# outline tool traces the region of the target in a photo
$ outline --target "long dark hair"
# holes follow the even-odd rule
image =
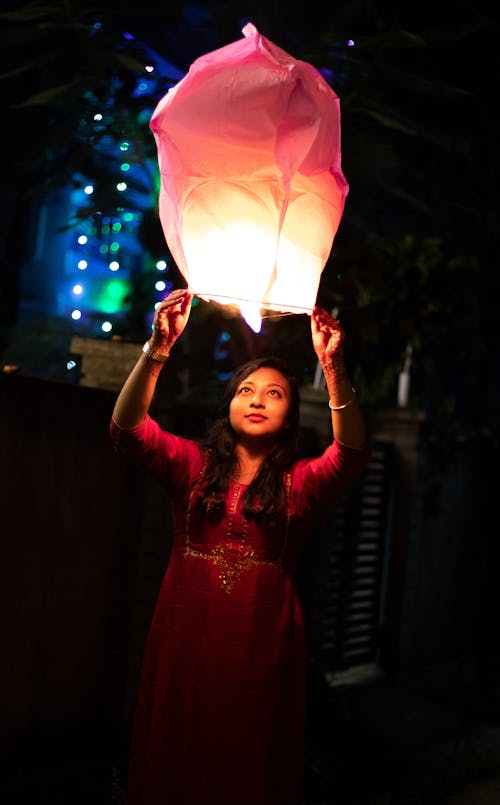
[[[225,498],[230,480],[239,467],[235,448],[237,440],[230,423],[229,412],[230,404],[241,382],[252,373],[263,367],[273,368],[280,372],[288,382],[290,390],[290,405],[286,425],[276,436],[275,442],[243,497],[243,510],[245,518],[266,525],[274,523],[285,508],[284,474],[291,466],[298,455],[299,411],[300,402],[298,383],[285,361],[273,356],[256,358],[239,367],[228,382],[213,420],[202,442],[202,446],[208,453],[207,471],[197,501],[197,508],[210,519],[216,521],[222,517],[225,511]]]

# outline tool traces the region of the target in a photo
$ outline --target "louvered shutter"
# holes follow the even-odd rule
[[[389,555],[391,486],[393,462],[393,447],[390,443],[376,442],[372,444],[372,455],[361,482],[338,506],[332,515],[323,523],[309,570],[309,581],[306,586],[306,605],[309,615],[309,635],[310,655],[320,666],[323,672],[329,674],[356,666],[377,662],[380,648],[378,637],[384,614],[384,598]]]

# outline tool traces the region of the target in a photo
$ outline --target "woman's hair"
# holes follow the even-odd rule
[[[299,411],[300,400],[298,382],[283,359],[271,356],[258,358],[246,363],[238,369],[228,382],[214,419],[202,441],[202,447],[208,451],[209,461],[197,501],[197,507],[204,515],[217,522],[225,513],[225,498],[230,480],[238,470],[238,461],[236,450],[237,437],[230,423],[229,411],[231,402],[241,382],[252,373],[263,367],[273,368],[280,372],[288,382],[290,390],[290,404],[285,427],[276,436],[275,443],[243,496],[243,511],[246,519],[255,521],[263,525],[272,524],[285,508],[284,474],[291,466],[298,455]]]

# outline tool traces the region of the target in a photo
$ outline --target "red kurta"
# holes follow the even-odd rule
[[[277,527],[264,529],[244,519],[241,509],[245,485],[231,483],[226,501],[227,513],[217,525],[204,522],[192,505],[191,492],[203,469],[203,454],[197,443],[165,432],[148,416],[142,426],[122,431],[112,422],[110,430],[118,450],[135,454],[149,472],[167,487],[172,497],[174,520],[173,546],[168,567],[162,583],[144,653],[131,757],[128,805],[299,805],[301,797],[305,725],[306,658],[303,608],[293,581],[304,545],[311,534],[316,520],[337,502],[360,477],[368,454],[334,443],[318,458],[298,461],[284,479],[288,492],[288,514]]]

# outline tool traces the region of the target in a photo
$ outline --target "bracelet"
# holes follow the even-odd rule
[[[169,356],[169,353],[166,354],[155,351],[154,348],[150,347],[149,342],[146,342],[143,347],[142,350],[145,356],[161,363],[165,362]]]
[[[330,399],[329,401],[329,407],[332,411],[336,411],[345,409],[347,407],[355,400],[356,396],[356,390],[352,387],[353,397],[345,403],[341,405],[337,406],[332,405],[332,403]]]

